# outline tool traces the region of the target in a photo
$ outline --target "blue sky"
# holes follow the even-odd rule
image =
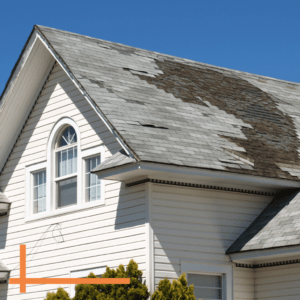
[[[231,0],[191,0],[180,1],[174,0],[128,1],[102,0],[92,1],[65,0],[37,1],[33,0],[21,1],[10,0],[1,2],[0,7],[1,14],[0,23],[0,95],[13,67],[31,31],[34,24],[38,24],[74,32],[150,50],[173,55],[215,65],[283,79],[300,83],[300,0],[294,0]]]

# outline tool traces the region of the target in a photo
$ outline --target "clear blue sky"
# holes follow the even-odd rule
[[[0,94],[21,51],[31,31],[34,24],[39,24],[129,45],[220,66],[278,78],[296,82],[300,82],[300,0],[294,0],[192,0],[169,0],[133,1],[97,0],[93,1],[63,0],[40,1],[32,0],[23,1],[10,0],[1,2],[0,7],[1,14],[0,23]]]

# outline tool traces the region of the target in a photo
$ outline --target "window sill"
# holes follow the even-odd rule
[[[80,211],[92,209],[96,207],[102,206],[106,203],[102,200],[97,200],[99,201],[87,202],[86,203],[79,205],[75,205],[69,206],[65,208],[57,209],[51,212],[46,212],[34,215],[29,217],[25,217],[25,223],[29,223],[31,222],[43,220],[55,217],[73,213]]]

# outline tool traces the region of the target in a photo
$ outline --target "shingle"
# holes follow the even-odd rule
[[[223,169],[229,172],[292,180],[300,180],[300,161],[299,157],[300,145],[300,122],[295,116],[300,115],[300,84],[292,83],[247,73],[212,66],[184,59],[169,56],[50,28],[40,26],[37,27],[46,38],[60,57],[65,61],[69,69],[119,133],[134,154],[143,153],[143,159],[155,162],[163,161],[175,165],[204,168],[215,170]],[[180,158],[175,159],[180,149],[184,150]],[[254,166],[247,164],[244,159],[254,162]],[[128,125],[132,120],[138,125]],[[238,163],[230,163],[234,158]]]
[[[297,215],[293,215],[292,212],[297,211],[300,204],[300,190],[285,191],[275,197],[274,199],[264,210],[242,234],[227,250],[227,254],[252,250],[265,249],[277,247],[297,245],[299,244],[300,228],[300,219]]]

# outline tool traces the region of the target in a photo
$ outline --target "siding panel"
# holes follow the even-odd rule
[[[181,275],[181,261],[191,261],[197,263],[230,264],[229,258],[225,253],[227,249],[240,234],[244,231],[271,200],[270,197],[247,194],[218,191],[166,186],[153,184],[153,220],[154,242],[155,268],[155,284],[165,277],[176,278]],[[234,300],[250,299],[254,300],[254,271],[234,267]]]
[[[46,161],[46,148],[49,135],[56,121],[63,117],[70,117],[76,122],[80,129],[81,135],[81,149],[87,149],[94,146],[105,145],[105,158],[109,157],[119,150],[120,146],[101,120],[60,67],[56,65],[28,121],[0,178],[0,187],[12,201],[10,216],[0,218],[0,257],[12,271],[10,277],[19,277],[19,244],[24,242],[27,246],[27,275],[33,277],[70,277],[70,269],[82,269],[105,266],[116,267],[121,263],[126,265],[132,257],[139,263],[141,269],[145,272],[146,265],[145,236],[145,193],[144,186],[139,186],[129,190],[122,188],[122,184],[111,181],[106,181],[105,192],[105,204],[91,208],[75,211],[70,213],[36,221],[25,222],[25,166],[40,162]],[[27,287],[27,293],[19,295],[19,285],[0,285],[0,300],[44,299],[47,292],[56,290],[58,286],[50,285],[31,285]],[[69,291],[69,285],[64,287]],[[60,232],[56,224],[60,225]]]

